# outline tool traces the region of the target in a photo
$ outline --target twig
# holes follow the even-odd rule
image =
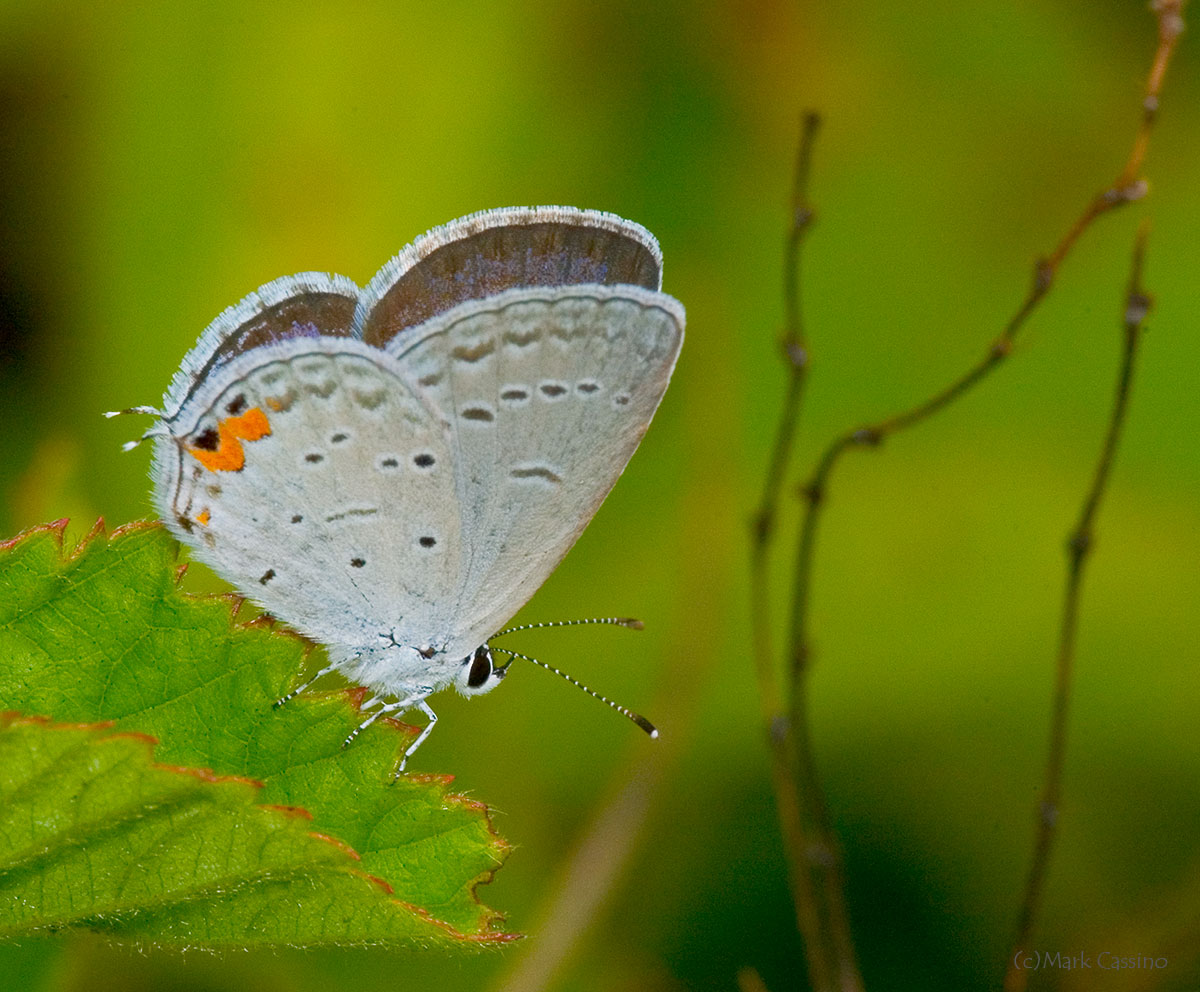
[[[1076,526],[1067,542],[1068,563],[1065,594],[1058,646],[1053,708],[1044,781],[1035,830],[1034,851],[1004,983],[1005,992],[1023,992],[1029,972],[1018,963],[1028,954],[1030,938],[1041,902],[1060,807],[1080,593],[1085,563],[1093,545],[1093,524],[1106,488],[1126,414],[1137,348],[1141,337],[1142,324],[1151,307],[1151,299],[1142,288],[1141,281],[1147,226],[1142,224],[1135,245],[1123,318],[1123,352],[1105,441]]]
[[[876,447],[893,434],[922,422],[969,392],[1009,355],[1016,337],[1054,283],[1059,269],[1078,239],[1101,215],[1145,195],[1149,187],[1140,177],[1158,107],[1159,95],[1167,67],[1183,29],[1182,9],[1186,0],[1157,0],[1151,5],[1158,22],[1158,43],[1143,97],[1141,118],[1128,159],[1113,183],[1094,197],[1048,257],[1035,263],[1032,283],[1021,304],[979,362],[924,402],[876,423],[848,431],[833,440],[818,459],[815,470],[801,490],[805,503],[797,544],[788,647],[790,663],[788,720],[780,720],[770,704],[775,698],[762,669],[769,664],[769,637],[758,628],[766,625],[765,597],[755,576],[755,643],[761,693],[773,728],[773,771],[778,780],[781,766],[790,768],[798,783],[798,795],[811,819],[809,831],[819,857],[808,857],[816,874],[828,921],[823,932],[829,936],[835,961],[844,966],[849,988],[859,987],[845,909],[841,862],[816,773],[808,730],[808,676],[811,658],[809,627],[811,579],[819,520],[832,473],[843,454],[853,448]],[[774,495],[769,488],[759,518],[759,543],[767,541],[774,512]],[[791,826],[796,835],[789,838],[789,823],[782,824],[794,875],[797,853],[794,846],[807,838],[803,823]],[[797,886],[793,877],[793,892],[798,904],[812,895]],[[782,817],[790,799],[777,782]],[[813,945],[802,921],[812,972]],[[755,567],[766,569],[758,557],[765,552],[756,546]],[[781,761],[774,748],[792,753]],[[813,975],[813,988],[826,988]],[[804,373],[793,372],[793,380]]]
[[[792,199],[792,221],[786,242],[783,292],[785,304],[785,330],[783,352],[788,365],[788,383],[758,511],[755,517],[752,544],[752,622],[759,687],[768,726],[783,714],[782,697],[776,673],[771,637],[767,575],[768,554],[807,377],[808,354],[800,307],[800,254],[804,239],[816,216],[807,192],[813,147],[820,122],[818,114],[808,113],[805,117],[795,168]]]
[[[816,215],[807,194],[812,155],[820,120],[814,112],[804,116],[793,181],[790,225],[784,251],[783,283],[785,330],[782,348],[788,371],[788,382],[769,461],[759,508],[754,520],[751,555],[751,615],[753,644],[758,690],[770,749],[772,777],[798,931],[803,938],[810,986],[816,992],[834,989],[835,955],[825,911],[818,897],[811,867],[818,842],[811,828],[813,794],[802,782],[796,759],[812,749],[796,745],[796,734],[808,732],[787,721],[771,634],[768,564],[776,518],[798,422],[808,369],[808,351],[800,305],[800,266],[802,245]]]

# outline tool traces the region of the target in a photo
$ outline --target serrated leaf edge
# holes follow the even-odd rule
[[[523,938],[524,934],[500,932],[492,929],[503,924],[505,915],[482,902],[477,891],[479,886],[489,884],[513,847],[497,832],[488,805],[462,794],[446,792],[441,801],[448,805],[461,805],[481,815],[497,860],[496,866],[482,872],[467,883],[468,892],[478,908],[481,934],[464,934],[447,922],[436,919],[429,911],[399,899],[392,900],[455,938],[482,944],[506,943]],[[60,560],[67,566],[77,560],[99,539],[110,545],[115,541],[142,531],[166,529],[160,522],[147,519],[131,521],[109,532],[102,515],[87,533],[68,551],[64,546],[64,532],[71,519],[63,518],[33,526],[0,543],[0,552],[10,550],[44,533],[50,533],[58,548]],[[246,621],[238,620],[238,614],[247,599],[236,592],[210,593],[181,593],[189,599],[198,602],[227,602],[230,608],[230,622],[236,629],[266,629],[270,636],[286,638],[300,643],[308,653],[316,648],[312,642],[265,613]],[[409,773],[404,776],[413,781],[448,786],[456,776],[448,773]],[[419,728],[392,717],[385,717],[376,722],[390,727],[407,738],[419,733]],[[177,589],[187,571],[187,562],[177,565],[174,581]],[[346,693],[359,692],[358,704],[368,692],[363,687],[349,686],[339,691]],[[313,834],[324,840],[339,843],[349,852],[354,849],[326,834]],[[359,872],[365,877],[381,883],[392,891],[387,881]],[[158,741],[149,735],[136,734],[157,745]],[[262,783],[242,778],[247,782],[261,788]],[[398,744],[395,761],[400,761],[401,748]],[[179,772],[199,771],[178,766]],[[177,558],[182,547],[174,541]],[[269,803],[261,807],[281,811]],[[207,774],[217,779],[216,773],[206,769]],[[313,815],[304,809],[304,813],[311,820]],[[73,725],[79,727],[92,727],[101,725]],[[354,852],[354,857],[361,861],[361,856]],[[137,732],[120,732],[133,735]]]

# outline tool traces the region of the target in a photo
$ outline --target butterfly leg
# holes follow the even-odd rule
[[[393,777],[394,780],[403,772],[408,760],[428,737],[432,731],[438,719],[436,715],[423,698],[417,703],[417,707],[426,715],[428,722],[414,741],[406,750]]]
[[[290,701],[322,677],[335,671],[337,666],[330,664],[316,673],[313,677],[298,687],[290,691],[273,704],[273,708],[277,708],[285,704]]]
[[[402,700],[390,704],[386,703],[381,705],[367,716],[365,720],[356,727],[343,742],[342,747],[346,748],[355,740],[360,733],[381,717],[387,714],[401,710],[406,707],[406,702]],[[369,705],[376,700],[372,699],[365,705]]]

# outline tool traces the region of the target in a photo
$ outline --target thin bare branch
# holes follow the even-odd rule
[[[1141,281],[1147,226],[1142,224],[1135,246],[1123,317],[1123,351],[1109,423],[1101,453],[1077,523],[1067,542],[1068,563],[1064,603],[1059,636],[1052,716],[1044,781],[1035,830],[1034,850],[1004,983],[1005,992],[1024,992],[1029,972],[1019,964],[1028,955],[1031,936],[1040,907],[1054,840],[1061,801],[1079,605],[1085,563],[1093,546],[1093,525],[1109,479],[1127,409],[1135,359],[1144,320],[1151,307],[1150,297],[1143,291]]]
[[[977,363],[922,403],[872,424],[854,429],[834,438],[818,459],[815,469],[801,491],[805,501],[797,543],[788,642],[789,675],[787,720],[775,716],[773,686],[768,682],[770,649],[765,602],[765,549],[774,515],[775,499],[769,484],[759,517],[753,589],[755,605],[755,647],[764,704],[770,725],[778,729],[772,739],[786,745],[784,758],[774,757],[776,779],[782,767],[790,768],[798,784],[798,807],[807,820],[794,826],[794,839],[788,839],[788,824],[783,825],[787,845],[810,840],[805,846],[818,891],[835,970],[842,988],[860,988],[844,901],[843,868],[815,768],[808,728],[808,676],[811,666],[810,609],[812,572],[819,524],[832,472],[845,452],[854,448],[877,447],[890,435],[923,422],[972,390],[1010,355],[1016,337],[1053,285],[1059,269],[1080,237],[1101,215],[1145,195],[1149,186],[1140,176],[1149,145],[1165,72],[1183,29],[1182,10],[1185,0],[1158,0],[1151,6],[1158,22],[1158,43],[1146,85],[1141,116],[1129,156],[1114,182],[1094,197],[1049,255],[1035,264],[1030,288],[999,336]],[[787,458],[777,450],[772,465]],[[791,434],[782,434],[782,444],[790,444]],[[813,980],[814,989],[826,988]]]
[[[788,381],[758,511],[755,516],[752,543],[752,610],[759,685],[768,723],[782,712],[782,699],[772,650],[766,575],[768,553],[799,416],[808,366],[808,353],[800,306],[800,270],[801,248],[815,218],[815,212],[808,198],[808,185],[813,149],[820,122],[819,116],[811,112],[805,115],[794,175],[791,208],[792,217],[784,249],[785,258],[783,291],[786,321],[782,350],[788,367]]]
[[[763,718],[768,733],[772,776],[798,930],[804,939],[810,986],[819,992],[834,988],[834,947],[810,869],[816,842],[809,827],[812,817],[806,808],[812,797],[807,790],[798,789],[799,778],[795,757],[809,750],[797,748],[793,739],[797,728],[787,723],[771,633],[768,567],[776,516],[798,423],[808,367],[808,353],[801,310],[800,277],[801,248],[816,215],[807,193],[813,152],[820,121],[814,112],[804,116],[793,181],[790,224],[784,250],[783,291],[785,314],[783,353],[788,372],[788,380],[752,536],[751,567],[751,610],[755,666]]]

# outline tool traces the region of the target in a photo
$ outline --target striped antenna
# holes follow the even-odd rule
[[[510,656],[510,658],[528,661],[557,675],[594,698],[602,702],[631,720],[653,739],[658,738],[658,731],[650,721],[638,714],[604,696],[553,666],[533,657],[501,647],[495,647],[491,649]],[[588,621],[573,621],[576,623]]]
[[[161,411],[153,407],[147,406],[137,406],[115,411],[107,411],[102,414],[106,418],[112,418],[125,415],[152,415],[161,418],[163,415]]]
[[[506,628],[493,635],[493,639],[510,633],[533,629],[597,624],[602,625],[614,625],[636,630],[644,629],[643,622],[634,618],[610,617],[608,618],[595,618],[532,623]]]
[[[166,435],[170,432],[164,425],[158,424],[148,429],[138,438],[120,445],[123,452],[129,452],[135,449],[144,441],[154,436]],[[110,419],[115,417],[127,415],[152,415],[161,419],[164,414],[155,408],[147,406],[136,406],[117,411],[105,411],[103,416]]]

